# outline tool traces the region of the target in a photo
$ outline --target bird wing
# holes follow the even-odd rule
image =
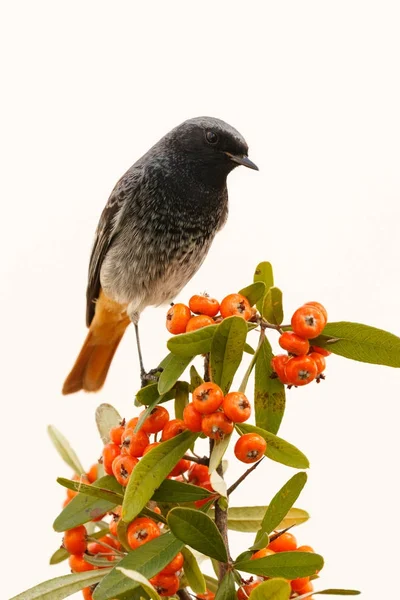
[[[89,264],[88,281],[86,296],[87,297],[86,324],[89,327],[95,313],[95,303],[99,296],[101,284],[100,283],[100,273],[102,264],[107,253],[118,232],[120,220],[124,205],[134,194],[139,173],[135,170],[132,167],[116,184],[102,213],[97,227]]]

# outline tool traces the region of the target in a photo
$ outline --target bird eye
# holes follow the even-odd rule
[[[206,138],[208,143],[212,145],[216,145],[218,143],[219,137],[214,131],[213,131],[210,130],[206,132]]]

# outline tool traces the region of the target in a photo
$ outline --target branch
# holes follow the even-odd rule
[[[178,596],[180,600],[191,600],[191,596],[190,595],[186,590],[187,589],[180,589],[179,591],[178,589],[177,596]]]
[[[202,465],[208,466],[209,464],[209,458],[205,456],[203,458],[191,456],[185,454],[183,457],[183,459]]]
[[[245,472],[244,472],[242,476],[228,488],[227,493],[228,497],[248,476],[258,467],[258,465],[265,459],[264,455],[260,460],[253,465]]]

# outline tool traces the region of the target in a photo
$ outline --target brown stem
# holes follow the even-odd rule
[[[180,589],[182,590],[178,590],[177,595],[180,599],[181,600],[191,600],[191,596],[190,595],[186,590],[187,589]]]
[[[208,382],[211,380],[210,377],[210,355],[208,352],[204,357],[204,382]]]
[[[231,561],[229,549],[228,532],[228,513],[226,509],[222,509],[218,501],[215,504],[215,510],[214,515],[215,523],[221,535],[224,542],[226,548],[229,562]],[[221,583],[223,579],[229,568],[229,563],[223,563],[219,562],[219,582]],[[216,470],[219,475],[223,480],[223,470],[222,463],[220,463]],[[214,444],[214,440],[210,439],[210,457]]]
[[[263,457],[239,477],[237,481],[232,484],[228,489],[227,492],[228,496],[250,475],[258,466],[264,459],[264,457]]]
[[[208,466],[209,464],[209,458],[205,456],[202,458],[189,455],[185,455],[184,454],[183,459],[202,465]]]

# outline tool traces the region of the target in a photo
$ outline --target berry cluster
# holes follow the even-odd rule
[[[189,306],[181,303],[173,304],[167,313],[166,326],[169,332],[173,334],[179,334],[196,330],[216,323],[230,316],[239,316],[248,321],[255,313],[246,298],[240,294],[231,294],[225,297],[221,303],[205,294],[192,296],[189,301]]]
[[[292,331],[286,331],[279,337],[279,344],[289,354],[280,354],[272,358],[272,368],[281,382],[290,386],[303,386],[314,380],[318,382],[324,378],[323,372],[326,366],[325,357],[331,353],[324,349],[310,344],[309,340],[315,338],[321,334],[327,322],[327,311],[319,302],[309,302],[296,310],[291,319]]]
[[[295,536],[288,532],[284,532],[273,537],[272,541],[266,547],[259,550],[252,555],[251,559],[256,560],[277,553],[294,551],[314,553],[314,549],[309,546],[298,546]],[[289,581],[292,591],[291,598],[295,598],[302,595],[313,591],[313,585],[310,577],[303,577]],[[252,590],[259,586],[262,582],[269,578],[265,577],[256,579],[252,578],[249,580],[238,590],[237,595],[238,600],[247,600]],[[313,600],[311,596],[309,600]]]

